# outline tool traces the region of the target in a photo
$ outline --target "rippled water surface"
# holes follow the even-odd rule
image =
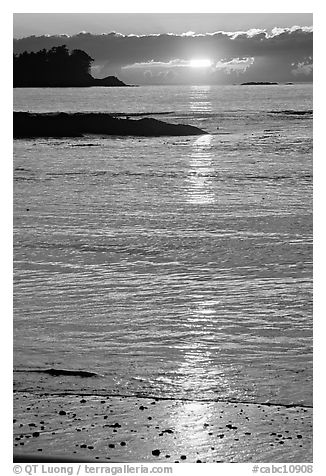
[[[15,369],[30,369],[50,367],[95,371],[101,376],[91,379],[43,378],[43,388],[84,389],[124,394],[142,394],[172,397],[311,404],[312,264],[312,118],[310,113],[299,115],[292,111],[310,111],[312,107],[312,89],[310,85],[283,86],[164,87],[14,90],[15,110],[48,111],[170,112],[159,119],[196,125],[211,133],[203,136],[172,138],[98,137],[16,140],[14,146],[14,268]],[[23,389],[32,385],[27,372],[19,384]]]

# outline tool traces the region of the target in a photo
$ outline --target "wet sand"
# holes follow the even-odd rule
[[[63,394],[39,394],[23,392],[14,392],[14,455],[21,461],[56,459],[63,461],[68,458],[77,461],[108,462],[210,463],[251,462],[263,463],[276,462],[312,463],[312,407],[287,406],[252,403],[236,403],[204,401],[168,400],[142,397]]]

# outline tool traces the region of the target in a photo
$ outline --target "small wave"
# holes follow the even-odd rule
[[[101,145],[99,144],[90,143],[86,143],[84,144],[70,144],[69,147],[98,147]]]
[[[272,114],[291,115],[312,115],[314,111],[310,110],[283,110],[277,111],[273,110],[275,111],[270,111],[268,112]]]
[[[168,115],[173,114],[176,112],[174,111],[160,111],[156,112],[154,111],[151,111],[147,112],[133,112],[135,113],[129,112],[119,112],[111,113],[109,114],[115,117],[140,117],[145,116],[164,115]]]
[[[59,376],[63,375],[72,376],[76,376],[84,378],[91,377],[96,377],[100,375],[98,373],[82,370],[76,370],[58,369],[50,368],[48,369],[14,369],[14,372],[36,373],[42,373],[47,374],[51,376]]]
[[[186,402],[209,403],[223,403],[237,405],[237,404],[246,405],[274,407],[285,408],[300,408],[306,410],[314,408],[311,404],[299,401],[300,402],[291,402],[287,403],[283,402],[264,400],[255,400],[240,398],[207,397],[207,398],[194,397],[172,396],[173,395],[166,396],[159,394],[153,394],[149,392],[138,392],[128,393],[95,391],[91,392],[84,391],[80,394],[78,391],[66,390],[67,391],[31,392],[35,395],[40,394],[43,396],[62,396],[99,397],[127,399],[148,399],[158,401]],[[29,390],[16,390],[15,393],[29,393]]]
[[[14,177],[14,181],[35,181],[40,180],[40,179],[32,177]]]
[[[63,172],[47,173],[47,177],[54,177],[52,178],[61,177],[71,177],[73,178],[77,176],[96,176],[105,175],[109,173],[108,171],[95,171],[91,172],[87,171],[81,171],[79,172]]]
[[[88,172],[83,171],[81,172],[59,172],[47,173],[47,175],[52,177],[69,176],[84,175],[88,175]]]

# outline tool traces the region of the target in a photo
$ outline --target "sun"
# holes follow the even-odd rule
[[[211,60],[207,59],[191,59],[189,65],[193,68],[206,68],[211,66],[212,64]]]

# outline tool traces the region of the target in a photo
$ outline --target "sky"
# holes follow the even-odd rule
[[[180,34],[192,30],[198,33],[205,33],[220,30],[229,31],[248,30],[254,28],[266,28],[271,30],[274,26],[283,27],[289,27],[295,25],[312,25],[312,15],[308,13],[245,13],[239,14],[217,13],[124,13],[112,13],[106,14],[98,13],[15,13],[13,29],[15,39],[32,35],[49,35],[64,34],[73,35],[84,31],[96,34],[107,33],[114,31],[124,34],[142,34],[165,33],[171,32]]]
[[[249,81],[302,82],[312,81],[312,14],[304,13],[129,13],[122,14],[107,13],[15,13],[13,18],[14,44],[14,52],[33,51],[64,44],[71,50],[76,48],[84,50],[93,58],[92,73],[95,77],[114,75],[129,84],[231,84]]]

